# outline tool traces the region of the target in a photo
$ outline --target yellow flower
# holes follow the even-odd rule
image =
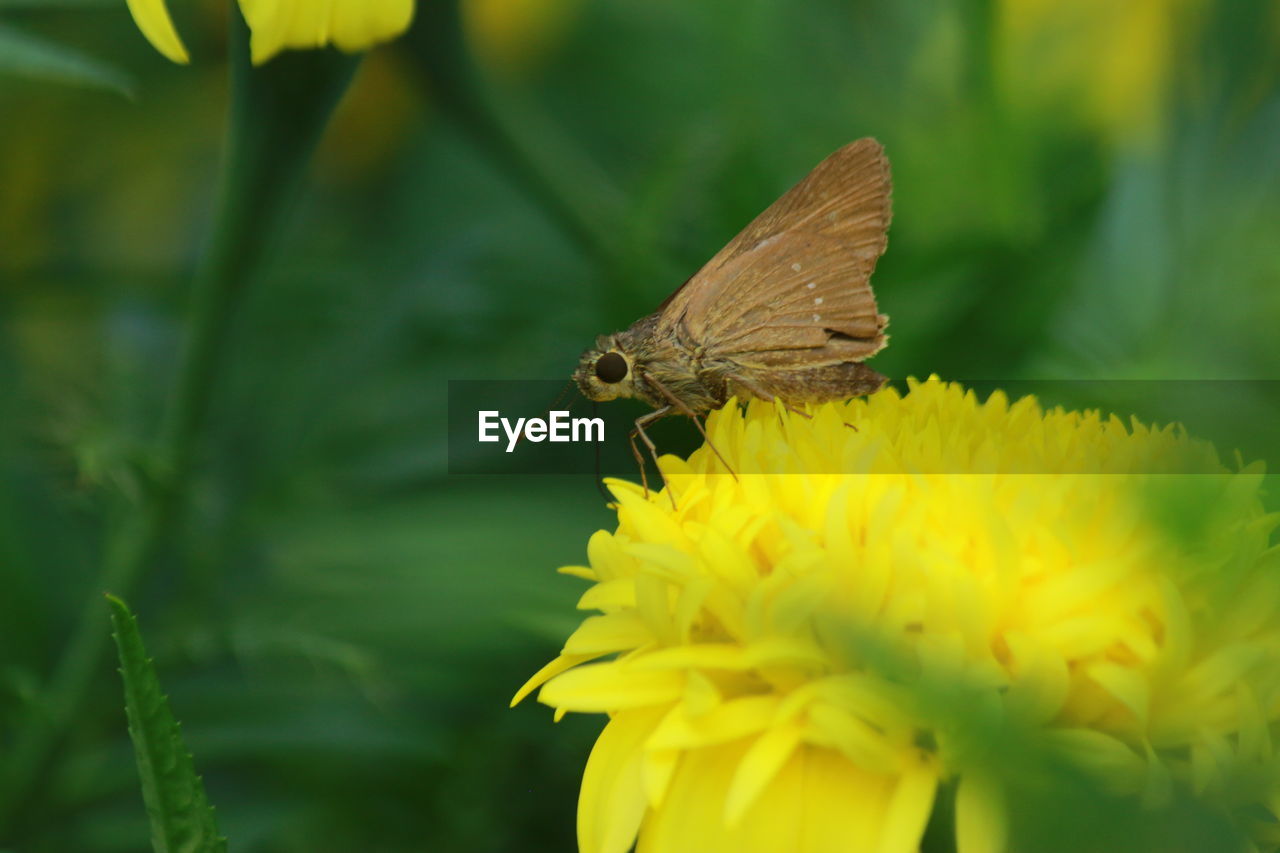
[[[461,7],[469,39],[483,64],[509,72],[521,70],[546,53],[561,40],[579,12],[582,0],[464,0]]]
[[[960,853],[990,853],[1017,846],[1006,809],[1014,791],[1001,768],[1015,757],[961,725],[967,713],[1034,737],[1028,741],[1136,802],[1164,804],[1180,784],[1229,811],[1280,800],[1274,743],[1280,698],[1280,555],[1267,544],[1278,519],[1261,510],[1260,465],[1228,472],[1212,447],[1173,427],[1157,429],[1088,412],[1044,411],[1032,397],[1012,403],[999,392],[983,403],[955,384],[931,381],[814,409],[811,421],[766,403],[732,404],[708,417],[707,433],[738,476],[727,476],[709,447],[662,463],[675,498],[612,481],[619,527],[590,537],[587,566],[561,569],[593,582],[578,606],[591,612],[558,656],[520,690],[513,704],[540,687],[539,699],[557,710],[610,715],[586,765],[577,812],[582,853],[698,853],[918,850],[942,782],[954,782],[955,835]],[[1196,507],[1194,531],[1171,508]]]
[[[1199,0],[998,0],[997,9],[1000,24],[998,65],[1006,91],[1016,104],[1070,113],[1121,141],[1143,142],[1151,139],[1162,118],[1179,45],[1178,26]]]
[[[320,4],[309,0],[240,0],[240,7],[251,31],[251,53],[254,64],[264,63],[282,50],[318,48],[331,44],[347,52],[362,51],[378,43],[391,40],[405,31],[413,18],[414,0],[329,0]],[[155,48],[172,61],[185,64],[190,58],[173,25],[164,0],[126,0],[138,27]]]

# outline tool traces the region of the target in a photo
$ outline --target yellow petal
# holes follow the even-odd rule
[[[1270,762],[1273,756],[1273,748],[1268,717],[1255,691],[1245,681],[1236,684],[1236,693],[1239,718],[1238,750],[1242,759]]]
[[[332,0],[326,3],[316,3],[311,0],[240,0],[240,6],[251,31],[251,53],[254,64],[261,64],[283,49],[297,48],[308,49],[331,44],[350,53],[365,50],[376,44],[395,38],[407,29],[412,19],[414,0]]]
[[[1036,642],[1024,633],[1010,632],[1004,636],[1014,664],[1014,679],[1006,695],[1006,705],[1014,715],[1024,715],[1035,723],[1046,723],[1058,714],[1066,699],[1070,688],[1070,674],[1065,660],[1050,648]]]
[[[635,648],[649,641],[651,636],[643,622],[633,611],[588,617],[567,640],[562,651],[562,656],[577,656],[582,655],[595,656]]]
[[[1141,801],[1144,806],[1153,810],[1168,810],[1174,794],[1174,784],[1169,769],[1155,752],[1148,743],[1145,747],[1146,757],[1146,771],[1141,794]]]
[[[653,544],[661,544],[672,545],[678,548],[686,546],[687,540],[677,522],[659,503],[645,499],[640,493],[617,489],[615,493],[618,500],[619,529],[630,532],[635,540]]]
[[[1046,742],[1053,751],[1081,770],[1106,783],[1106,789],[1118,793],[1134,793],[1139,790],[1147,770],[1145,762],[1129,745],[1112,736],[1092,729],[1054,729],[1046,735]]]
[[[784,637],[768,637],[745,646],[724,643],[709,643],[665,648],[654,651],[635,661],[633,667],[644,670],[696,668],[701,669],[743,670],[790,666],[803,667],[822,667],[828,660],[824,652],[811,641]]]
[[[723,816],[728,779],[745,754],[741,742],[686,753],[662,807],[651,812],[642,828],[637,853],[841,853],[875,850],[884,832],[894,778],[867,774],[832,750],[804,747],[796,750],[736,826],[725,825]]]
[[[956,843],[957,853],[1001,853],[1005,850],[1007,837],[1007,818],[1002,795],[997,783],[979,774],[969,773],[962,777],[956,795]]]
[[[164,0],[127,0],[128,8],[138,28],[152,45],[165,57],[176,63],[185,64],[189,63],[189,56],[173,24]]]
[[[633,843],[646,807],[643,777],[643,753],[641,746],[661,717],[663,712],[643,711],[617,714],[609,723],[596,741],[586,765],[579,799],[577,828],[580,853],[625,853]]]
[[[832,750],[802,747],[797,755],[804,768],[800,786],[805,795],[804,827],[800,842],[795,848],[806,853],[843,853],[850,850],[876,850],[893,831],[890,821],[902,818],[891,810],[897,778],[867,772]],[[921,839],[917,836],[911,850],[917,850]],[[787,773],[784,769],[779,781],[785,781]],[[857,847],[850,844],[851,838],[858,841]],[[765,795],[771,797],[776,785]]]
[[[905,770],[894,791],[885,814],[884,827],[880,840],[879,853],[910,853],[919,849],[920,842],[931,813],[937,786],[937,770],[923,761],[916,761]]]
[[[642,774],[646,794],[651,807],[660,807],[681,755],[680,750],[661,750],[649,749],[644,752]],[[671,713],[679,713],[678,708]]]
[[[587,590],[578,601],[577,608],[581,610],[599,610],[603,612],[612,612],[625,607],[635,607],[635,583],[633,578],[618,578],[597,583]]]
[[[1089,677],[1134,714],[1139,724],[1145,727],[1147,722],[1150,700],[1148,685],[1142,673],[1131,668],[1105,661],[1101,661],[1088,666],[1085,671]]]
[[[704,643],[658,649],[635,661],[633,665],[636,669],[653,670],[715,669],[736,670],[748,669],[750,665],[746,660],[746,651],[739,646],[725,643]]]
[[[599,655],[561,655],[544,666],[536,673],[520,688],[509,704],[513,707],[518,704],[534,690],[553,677],[579,664],[590,660]]]
[[[604,530],[598,530],[588,539],[587,552],[591,568],[599,577],[602,582],[631,577],[635,574],[634,560],[625,554],[624,548],[612,534]]]
[[[544,685],[538,697],[543,704],[584,712],[610,712],[622,709],[640,708],[679,701],[684,689],[684,676],[679,673],[664,671],[637,671],[617,662],[581,666],[556,676]]]
[[[699,672],[695,671],[687,674],[685,690],[682,706],[689,715],[695,718],[709,713],[722,705],[724,698],[712,680],[708,678]]]
[[[800,729],[795,726],[784,726],[769,730],[755,741],[744,756],[735,773],[726,800],[724,820],[731,827],[738,823],[747,809],[751,806],[787,762],[800,742]]]
[[[741,738],[764,730],[771,724],[779,703],[775,696],[762,695],[732,699],[699,716],[690,716],[685,705],[681,705],[658,726],[647,746],[652,749],[685,749],[700,748]]]
[[[901,747],[886,738],[882,730],[840,707],[827,703],[814,703],[808,712],[811,737],[826,745],[834,747],[850,760],[865,769],[878,772],[893,772],[900,762]]]
[[[733,761],[741,751],[736,745],[696,751],[683,755],[663,799],[662,806],[653,810],[641,827],[635,853],[691,853],[724,849],[717,846],[719,834],[716,823],[718,816],[711,816],[711,802],[719,803]]]
[[[597,574],[592,568],[585,566],[570,565],[561,567],[557,571],[558,573],[591,581],[596,581],[600,580]]]

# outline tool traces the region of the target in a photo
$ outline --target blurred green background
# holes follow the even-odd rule
[[[893,338],[875,367],[891,377],[937,373],[948,379],[1274,379],[1280,353],[1280,7],[1271,0],[814,0],[462,0],[463,37],[503,133],[468,109],[475,92],[450,89],[452,57],[413,37],[376,49],[362,63],[230,328],[186,502],[130,599],[234,851],[570,851],[578,778],[601,718],[551,720],[546,708],[506,703],[573,627],[579,583],[553,570],[585,559],[585,540],[611,517],[589,478],[447,476],[444,404],[447,379],[567,378],[582,347],[649,311],[754,215],[833,149],[859,136],[878,136],[894,164],[895,214],[889,249],[873,280]],[[137,34],[123,2],[0,0],[0,763],[23,729],[41,720],[44,685],[101,586],[104,547],[147,488],[138,460],[156,433],[186,327],[190,278],[208,234],[227,119],[227,6],[220,2],[173,4],[194,63],[171,66]],[[138,851],[148,836],[113,663],[101,659],[88,696],[24,790],[8,792],[13,819],[0,838],[13,851]],[[19,60],[18,43],[68,51],[52,64]]]

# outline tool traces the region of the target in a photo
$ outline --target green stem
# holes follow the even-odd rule
[[[468,50],[458,0],[435,0],[419,5],[416,21],[405,39],[412,60],[424,80],[433,100],[457,123],[492,163],[520,188],[577,247],[594,260],[623,288],[640,292],[625,238],[625,201],[604,174],[555,129],[542,114],[501,95],[486,80]]]
[[[246,287],[294,191],[331,112],[350,81],[358,60],[324,51],[285,55],[256,70],[249,62],[247,30],[238,15],[232,17],[231,96],[227,151],[213,231],[193,284],[189,333],[154,455],[153,486],[108,542],[100,581],[88,595],[81,615],[43,694],[15,738],[6,760],[7,771],[0,797],[0,838],[8,838],[18,817],[35,794],[63,738],[83,710],[95,680],[104,672],[103,661],[109,641],[102,590],[127,596],[149,566],[178,518],[191,485],[195,453],[207,423],[212,392],[223,366],[228,333]]]

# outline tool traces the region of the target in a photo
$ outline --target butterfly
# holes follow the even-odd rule
[[[629,439],[644,479],[644,464],[634,439],[639,436],[657,463],[656,449],[644,427],[675,412],[689,416],[707,438],[697,416],[724,405],[731,397],[773,400],[808,418],[792,404],[844,399],[878,390],[887,379],[863,363],[886,345],[888,316],[879,313],[869,279],[886,247],[891,214],[891,174],[888,160],[879,141],[865,137],[838,149],[758,216],[658,308],[623,331],[601,337],[581,356],[573,378],[583,395],[596,402],[634,396],[653,408],[637,420]]]

